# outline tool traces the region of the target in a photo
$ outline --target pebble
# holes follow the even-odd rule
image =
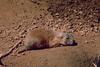
[[[79,10],[79,14],[82,14],[84,12],[80,11]]]
[[[16,30],[18,30],[21,26],[22,25],[19,25],[13,28]]]
[[[25,55],[25,53],[22,53],[22,55]]]
[[[3,55],[1,52],[0,57]]]
[[[19,37],[15,36],[14,38],[15,40],[19,40]]]
[[[87,33],[84,31],[80,31],[80,35],[83,36]]]
[[[59,13],[54,14],[57,16],[59,16]]]
[[[90,18],[94,17],[92,16],[94,15],[89,15]]]
[[[24,30],[20,32],[19,35],[22,35],[26,32],[28,31]]]
[[[63,20],[59,19],[56,21],[60,22]]]
[[[89,43],[90,42],[86,40],[85,43]]]
[[[54,26],[57,28],[60,26],[57,24]]]
[[[100,18],[96,19],[95,18],[94,22],[99,23],[100,23]]]
[[[97,32],[99,31],[99,28],[98,27],[94,27],[94,31]]]

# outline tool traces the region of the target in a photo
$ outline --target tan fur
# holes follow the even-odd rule
[[[54,30],[40,29],[35,29],[33,30],[32,30],[28,32],[27,33],[26,37],[24,43],[25,41],[25,46],[24,50],[33,49],[38,49],[52,47],[56,47],[60,46],[65,45],[64,41],[65,43],[65,33],[61,32],[53,31]]]

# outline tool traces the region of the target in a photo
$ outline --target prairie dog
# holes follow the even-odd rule
[[[62,32],[52,31],[54,30],[40,29],[36,29],[32,30],[28,32],[27,33],[24,43],[25,44],[23,49],[20,51],[19,52],[19,53],[25,51],[30,50],[34,49],[32,50],[37,49],[49,48],[61,46],[72,45],[75,43],[73,36],[71,34]]]

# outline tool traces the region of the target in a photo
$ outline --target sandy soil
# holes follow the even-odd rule
[[[5,67],[93,67],[91,63],[91,62],[96,55],[100,55],[100,14],[99,16],[100,9],[100,5],[99,0],[57,0],[58,1],[54,0],[0,0],[0,53],[5,52],[8,50],[20,40],[25,40],[24,39],[26,34],[28,30],[33,29],[39,27],[43,27],[60,31],[64,31],[73,33],[74,37],[78,44],[77,46],[71,46],[52,48],[48,49],[38,50],[28,51],[21,54],[17,54],[18,50],[20,50],[22,45],[23,45],[23,41],[22,42],[19,47],[14,50],[10,55],[2,59],[2,62],[8,66]]]

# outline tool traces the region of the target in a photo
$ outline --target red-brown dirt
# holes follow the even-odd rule
[[[24,40],[27,30],[32,29],[39,27],[44,27],[48,29],[54,29],[54,30],[70,32],[74,35],[76,42],[77,40],[78,45],[76,46],[68,46],[53,48],[48,49],[38,50],[27,51],[21,54],[16,53],[21,49],[21,46],[23,43],[17,48],[8,56],[2,59],[2,62],[8,66],[6,67],[93,67],[91,62],[96,55],[100,55],[100,14],[99,16],[100,10],[100,5],[99,0],[0,0],[0,53],[5,52],[8,50],[20,40]]]

